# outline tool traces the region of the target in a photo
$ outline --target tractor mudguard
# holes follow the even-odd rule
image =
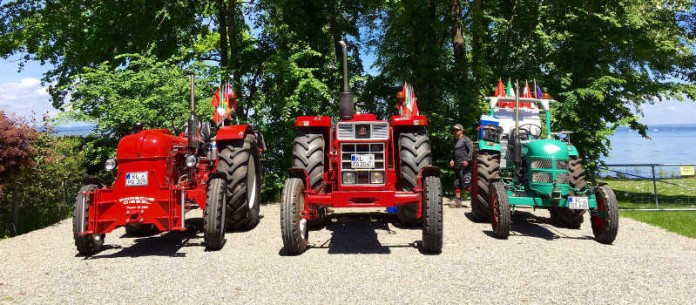
[[[296,118],[295,127],[319,127],[330,128],[332,123],[331,116],[300,116]]]
[[[216,142],[221,142],[231,140],[243,140],[246,134],[254,132],[252,127],[246,124],[241,124],[243,125],[225,126],[221,127],[217,132],[215,139]]]
[[[421,115],[409,117],[404,117],[395,115],[391,117],[391,124],[393,127],[397,127],[420,126],[428,126],[428,121],[426,117]]]
[[[569,157],[575,157],[579,156],[579,153],[577,149],[574,145],[568,145],[568,153]]]
[[[499,143],[492,142],[481,140],[477,140],[479,141],[476,141],[475,145],[477,145],[477,149],[480,151],[492,151],[501,152],[501,144]]]

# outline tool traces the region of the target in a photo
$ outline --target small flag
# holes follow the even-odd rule
[[[505,97],[505,86],[504,86],[501,78],[499,78],[499,81],[496,88],[495,93],[495,97]]]
[[[514,97],[516,96],[511,83],[511,80],[509,79],[506,86],[506,96],[509,97]]]
[[[529,85],[527,81],[525,81],[525,86],[523,90],[522,97],[525,98],[532,98],[531,90],[530,89]]]
[[[537,86],[537,84],[536,80],[534,80],[535,94],[535,98],[540,99],[541,99],[543,94],[541,88]]]
[[[406,117],[415,116],[419,115],[417,104],[417,99],[414,91],[412,86],[405,82],[402,90],[404,98],[404,100],[400,108],[400,115]]]
[[[236,99],[233,92],[231,85],[227,82],[226,86],[222,87],[222,94],[220,94],[220,89],[216,88],[214,95],[211,101],[211,106],[216,107],[213,115],[213,120],[215,124],[219,124],[222,120],[230,117],[232,110],[236,109]],[[226,113],[228,117],[224,117]]]

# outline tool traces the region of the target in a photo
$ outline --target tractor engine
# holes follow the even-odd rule
[[[341,188],[348,188],[351,186],[360,186],[364,187],[375,186],[384,187],[387,167],[387,160],[389,159],[387,155],[389,139],[389,124],[385,121],[361,121],[359,122],[338,122],[336,126],[337,140],[337,150],[339,153],[338,165]]]
[[[570,188],[568,167],[569,159],[568,149],[566,144],[557,140],[536,140],[522,144],[522,149],[526,164],[527,172],[525,177],[529,184],[529,188],[539,196],[551,199],[560,199],[568,196]]]

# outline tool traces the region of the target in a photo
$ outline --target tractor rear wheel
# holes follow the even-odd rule
[[[92,196],[82,193],[93,192],[99,187],[95,184],[91,184],[82,186],[76,197],[72,218],[73,222],[73,234],[75,245],[80,255],[89,256],[98,252],[103,244],[105,235],[103,234],[99,235],[91,234],[81,235],[80,232],[88,230],[89,210],[92,202],[90,198]]]
[[[472,187],[474,190],[471,201],[472,209],[472,216],[475,221],[488,221],[490,218],[490,212],[489,201],[492,183],[500,180],[500,154],[487,151],[477,151],[475,165],[475,176],[472,180],[476,183]]]
[[[298,178],[290,178],[286,180],[283,190],[281,206],[281,231],[284,247],[289,255],[299,255],[306,251],[308,247],[308,225],[302,214],[304,209],[304,194],[305,186],[303,180]]]
[[[443,218],[442,195],[442,190],[440,178],[435,176],[429,176],[424,178],[424,190],[423,195],[424,207],[423,216],[422,245],[425,252],[431,254],[438,254],[442,252],[443,238]]]
[[[595,240],[603,244],[612,244],[616,237],[618,230],[618,223],[619,219],[618,210],[618,204],[614,193],[609,187],[602,185],[596,188],[597,209],[592,209],[590,213],[593,232]]]
[[[401,177],[400,186],[402,191],[413,191],[418,185],[418,176],[423,167],[432,165],[432,152],[428,136],[424,128],[419,128],[409,132],[402,132],[399,137],[399,143],[400,169]],[[397,218],[402,224],[409,225],[417,225],[421,219],[416,218],[418,208],[417,204],[397,206]]]
[[[227,198],[227,183],[225,178],[221,177],[214,177],[209,180],[208,185],[206,205],[204,212],[204,240],[207,250],[218,250],[222,248],[225,242],[225,210]]]
[[[574,229],[579,229],[584,219],[585,210],[581,210],[558,207],[550,207],[551,222],[557,226]],[[571,157],[569,160],[568,171],[569,169],[569,184],[571,188],[582,190],[586,188],[587,184],[585,180],[585,171],[582,163],[582,159],[578,157]],[[575,192],[571,190],[569,194],[571,196],[575,195]]]
[[[258,152],[258,145],[254,135],[248,134],[243,141],[239,141],[231,144],[224,147],[219,155],[219,159],[217,171],[225,174],[227,182],[227,190],[226,227],[231,230],[249,230],[254,228],[259,222],[260,204],[261,168]]]
[[[304,168],[309,176],[311,186],[313,190],[318,190],[324,182],[324,161],[325,157],[324,153],[325,147],[324,136],[320,133],[315,133],[310,131],[300,130],[295,138],[293,146],[292,168]],[[313,228],[319,228],[323,227],[326,221],[326,207],[311,207],[317,209],[319,217],[313,220],[309,220],[308,225]]]
[[[490,203],[490,215],[493,231],[496,238],[507,239],[509,236],[511,224],[511,213],[506,190],[501,182],[495,182],[491,184],[490,190],[491,192],[489,203]]]

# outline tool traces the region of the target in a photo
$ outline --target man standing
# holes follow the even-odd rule
[[[471,171],[470,164],[473,152],[473,143],[468,137],[464,135],[463,126],[460,124],[455,124],[452,129],[456,142],[454,149],[454,159],[450,161],[450,166],[454,167],[455,175],[454,187],[455,197],[454,207],[461,207],[461,193],[463,189],[465,192],[471,183]]]

